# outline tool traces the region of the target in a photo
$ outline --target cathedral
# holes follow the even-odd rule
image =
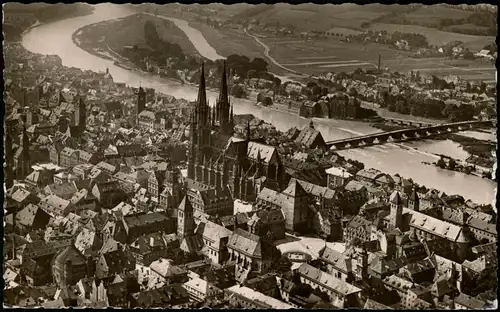
[[[234,121],[233,116],[233,109],[229,102],[225,62],[222,73],[219,97],[214,108],[209,106],[207,101],[204,68],[202,64],[198,96],[190,121],[191,137],[190,146],[188,150],[188,186],[194,188],[229,189],[233,198],[253,202],[260,191],[264,187],[274,189],[279,191],[283,185],[284,169],[277,151],[274,147],[264,144],[250,138],[250,131],[247,131],[247,139],[233,138]]]

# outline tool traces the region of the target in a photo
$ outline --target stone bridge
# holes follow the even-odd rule
[[[331,149],[340,150],[388,143],[389,142],[398,142],[402,141],[423,139],[429,137],[446,133],[450,133],[473,129],[475,128],[492,127],[496,126],[492,120],[486,120],[484,121],[469,121],[432,125],[428,125],[416,128],[405,129],[378,133],[336,140],[326,142],[326,145]],[[413,122],[413,124],[417,124],[417,122]]]

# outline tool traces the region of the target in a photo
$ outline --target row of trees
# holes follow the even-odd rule
[[[476,110],[474,106],[470,105],[464,105],[446,104],[443,100],[434,98],[426,97],[420,94],[414,94],[409,96],[401,94],[397,95],[393,95],[389,93],[384,93],[379,103],[382,107],[386,107],[389,111],[396,112],[403,114],[409,114],[415,116],[439,119],[445,118],[453,122],[471,120],[476,114]]]
[[[376,32],[369,30],[368,32],[356,35],[351,35],[347,36],[348,39],[357,41],[366,42],[371,42],[375,43],[393,45],[402,40],[406,41],[411,48],[425,48],[430,47],[426,36],[416,33],[405,33],[397,31],[391,34],[386,31]]]
[[[426,36],[416,33],[404,33],[397,31],[392,34],[392,40],[395,41],[399,41],[403,40],[407,41],[410,46],[412,47],[425,48],[429,46]]]
[[[253,78],[258,77],[263,78],[265,77],[270,78],[271,81],[274,76],[266,71],[268,71],[268,63],[264,59],[260,58],[255,58],[251,61],[247,56],[235,54],[227,56],[227,64],[232,71],[232,75],[237,75],[243,79],[247,78],[249,75]]]
[[[454,33],[455,32],[472,35],[482,35],[495,36],[497,32],[497,13],[488,11],[482,11],[480,12],[475,12],[466,18],[458,19],[453,19],[449,18],[441,19],[439,22],[438,28],[441,29],[451,26],[458,25],[472,24],[481,28],[453,28]]]

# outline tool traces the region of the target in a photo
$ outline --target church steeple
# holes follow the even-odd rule
[[[205,73],[204,70],[204,63],[202,63],[201,70],[200,81],[197,100],[196,104],[196,108],[198,120],[198,125],[201,126],[207,125],[209,116],[208,115],[208,107],[206,93]]]
[[[220,90],[219,97],[217,103],[217,118],[220,126],[223,133],[228,134],[232,134],[233,129],[232,118],[232,108],[229,102],[228,92],[227,75],[227,68],[226,61],[224,61],[220,83]]]
[[[228,89],[227,83],[226,66],[226,61],[224,61],[220,88],[219,100],[221,112],[220,120],[221,124],[226,124],[229,120],[229,110]]]

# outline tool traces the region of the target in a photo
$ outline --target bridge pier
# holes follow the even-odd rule
[[[402,138],[402,134],[392,134],[390,137],[395,140],[400,140]]]

